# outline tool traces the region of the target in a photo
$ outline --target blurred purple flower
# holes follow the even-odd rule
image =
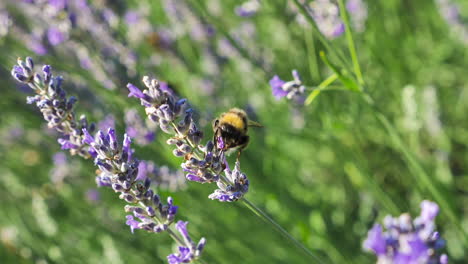
[[[86,199],[91,202],[96,202],[100,200],[100,194],[98,190],[96,189],[89,189],[86,193]]]
[[[260,1],[258,0],[248,0],[235,8],[235,12],[238,16],[245,17],[250,17],[256,14],[259,10],[261,6]]]
[[[124,19],[127,24],[128,25],[132,25],[137,24],[140,19],[140,16],[138,12],[136,11],[130,10],[132,11],[127,11],[124,16]]]
[[[281,99],[281,98],[286,96],[288,92],[282,89],[282,87],[286,82],[282,80],[276,75],[269,81],[269,83],[272,89],[272,92],[276,99]]]
[[[367,6],[363,0],[348,0],[346,4],[346,8],[347,10],[350,14],[351,22],[353,26],[354,29],[358,32],[363,32],[365,28],[365,23],[367,19],[368,15]]]
[[[55,165],[63,165],[67,163],[67,158],[65,153],[61,152],[57,152],[57,153],[53,155],[53,161]]]
[[[40,56],[47,54],[47,48],[43,45],[39,39],[33,37],[33,38],[27,41],[26,44],[31,51],[38,55],[42,55]]]
[[[69,0],[48,0],[49,5],[54,7],[55,9],[60,10],[65,9],[67,5],[68,1]]]
[[[65,40],[65,34],[55,27],[50,27],[47,32],[47,36],[48,40],[51,45],[55,46],[61,43]]]
[[[272,89],[272,93],[275,97],[278,100],[284,97],[288,99],[294,99],[298,102],[304,101],[300,98],[302,98],[305,91],[305,86],[303,85],[297,70],[292,70],[293,80],[286,82],[282,80],[276,75],[269,81],[269,83]]]
[[[387,263],[410,264],[419,263],[446,264],[448,260],[447,256],[439,252],[441,248],[445,246],[445,242],[440,236],[438,232],[434,230],[435,226],[434,220],[440,208],[434,203],[426,200],[421,203],[421,215],[414,220],[407,214],[403,214],[396,218],[389,216],[385,217],[384,221],[386,229],[385,232],[379,224],[375,224],[369,232],[367,237],[363,244],[363,248],[374,253],[378,257],[377,263]]]
[[[138,145],[146,145],[152,142],[155,138],[155,133],[152,131],[157,127],[153,126],[150,127],[141,117],[136,109],[130,109],[125,112],[125,119],[124,117],[126,128],[126,132],[129,136],[133,138]]]
[[[102,130],[105,131],[110,128],[115,129],[115,119],[113,115],[112,114],[108,114],[99,122],[98,122],[96,126],[97,126],[98,130]]]
[[[326,37],[331,39],[339,36],[343,33],[345,29],[344,24],[340,18],[338,6],[333,2],[329,0],[317,0],[310,2],[307,7],[309,12],[315,21],[319,29]]]

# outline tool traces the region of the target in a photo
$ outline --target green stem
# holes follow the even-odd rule
[[[179,246],[184,246],[185,244],[183,240],[170,228],[172,227],[169,227],[168,229],[167,227],[167,231],[172,238],[176,241]]]
[[[339,78],[337,74],[333,74],[319,84],[316,89],[312,90],[312,91],[305,101],[305,105],[309,105],[320,93],[320,92],[326,88],[337,79]]]
[[[354,71],[356,75],[358,81],[361,86],[364,82],[361,70],[357,56],[355,45],[352,34],[349,20],[348,16],[343,0],[338,0],[341,15],[345,25],[345,32],[348,44],[348,47],[352,60]]]
[[[323,262],[319,257],[314,254],[301,243],[297,240],[291,235],[283,228],[263,211],[248,200],[246,198],[242,198],[244,199],[240,200],[243,204],[255,214],[266,222],[272,225],[275,229],[277,231],[283,236],[291,242],[297,247],[302,250],[302,252],[309,256],[310,257],[317,263],[323,263]]]
[[[370,190],[373,195],[386,210],[393,215],[398,215],[401,211],[394,201],[372,177],[358,169],[359,168],[352,163],[348,163],[350,164],[345,164],[344,170],[351,180],[353,182],[352,178],[361,178],[366,190]]]
[[[311,32],[305,30],[304,32],[305,36],[308,55],[309,65],[309,70],[312,78],[320,80],[321,78],[319,68],[318,59],[316,53],[314,40],[313,35]]]
[[[338,79],[338,75],[336,74],[332,74],[323,81],[317,86],[317,89],[323,90],[324,89],[327,87],[337,79]]]

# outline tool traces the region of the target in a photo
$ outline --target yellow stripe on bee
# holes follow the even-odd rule
[[[246,125],[242,118],[236,113],[225,113],[221,118],[221,123],[231,124],[229,125],[231,125],[237,129],[241,130],[245,130],[246,126]]]

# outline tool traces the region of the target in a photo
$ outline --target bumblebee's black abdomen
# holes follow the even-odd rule
[[[221,136],[225,142],[225,148],[230,149],[228,148],[232,148],[239,147],[244,148],[247,144],[249,140],[249,136],[245,135],[237,129],[231,125],[227,124],[223,124],[220,128],[220,132]]]

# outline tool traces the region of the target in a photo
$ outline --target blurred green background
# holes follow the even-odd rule
[[[53,181],[54,168],[53,155],[60,151],[55,134],[48,131],[39,111],[24,99],[33,92],[17,85],[9,73],[17,57],[33,56],[37,65],[52,64],[56,73],[64,76],[66,93],[80,97],[76,111],[96,122],[113,113],[120,136],[125,130],[123,115],[126,109],[137,108],[144,117],[139,101],[127,98],[126,82],[131,82],[142,87],[141,76],[148,74],[170,83],[176,92],[189,100],[207,137],[211,137],[210,121],[216,116],[232,107],[247,109],[251,118],[265,127],[251,130],[251,143],[241,157],[241,167],[250,179],[250,190],[247,197],[270,215],[295,237],[328,263],[374,263],[376,257],[362,250],[362,242],[373,223],[388,214],[397,215],[407,211],[415,216],[419,214],[419,203],[424,199],[435,200],[415,175],[419,172],[407,162],[405,155],[375,116],[375,109],[364,102],[359,94],[340,90],[323,92],[307,107],[285,99],[276,101],[267,82],[276,74],[289,81],[292,68],[298,70],[307,86],[316,86],[332,73],[318,57],[319,51],[326,50],[309,27],[297,22],[297,11],[289,1],[262,1],[260,10],[252,17],[238,17],[234,11],[239,1],[180,1],[180,18],[168,11],[168,1],[91,1],[92,9],[113,11],[117,23],[104,28],[113,40],[136,54],[135,64],[126,65],[119,57],[104,54],[101,41],[88,32],[79,28],[70,30],[69,38],[61,45],[47,46],[48,52],[41,56],[33,53],[25,38],[41,23],[46,26],[53,21],[34,16],[22,7],[27,4],[7,0],[0,7],[11,15],[8,33],[0,37],[1,114],[0,119],[0,263],[163,263],[176,246],[167,234],[154,235],[138,229],[133,235],[125,224],[124,202],[110,189],[98,189],[100,198],[92,201],[87,194],[95,189],[95,168],[91,161],[67,154],[67,163],[62,167],[63,179]],[[374,99],[377,107],[390,121],[403,144],[455,212],[458,223],[468,232],[468,114],[468,45],[462,34],[441,16],[440,5],[428,0],[387,0],[383,1],[367,1],[368,15],[364,30],[354,34],[367,91]],[[312,263],[309,259],[241,204],[212,201],[207,198],[215,186],[188,182],[185,189],[178,191],[159,189],[161,196],[172,196],[180,207],[178,218],[188,222],[193,240],[204,236],[209,240],[202,258],[208,263]],[[442,213],[437,217],[438,229],[446,240],[451,263],[468,263],[467,245],[455,223],[444,214],[445,207],[441,206]],[[155,141],[147,146],[134,145],[139,158],[179,170],[181,160],[173,156],[171,148],[164,143],[169,136],[157,130]],[[74,53],[71,42],[79,43],[99,67],[84,70]],[[128,10],[138,11],[150,30],[139,32],[143,25],[127,26],[123,19]],[[332,44],[349,58],[345,35],[332,39]],[[468,1],[457,1],[461,16],[468,19]],[[167,30],[176,36],[167,47],[164,43],[163,30]],[[194,20],[209,29],[198,36]],[[106,89],[103,80],[112,80],[116,89]],[[240,50],[229,44],[227,36],[239,44]],[[104,78],[99,80],[98,69],[102,70]]]

